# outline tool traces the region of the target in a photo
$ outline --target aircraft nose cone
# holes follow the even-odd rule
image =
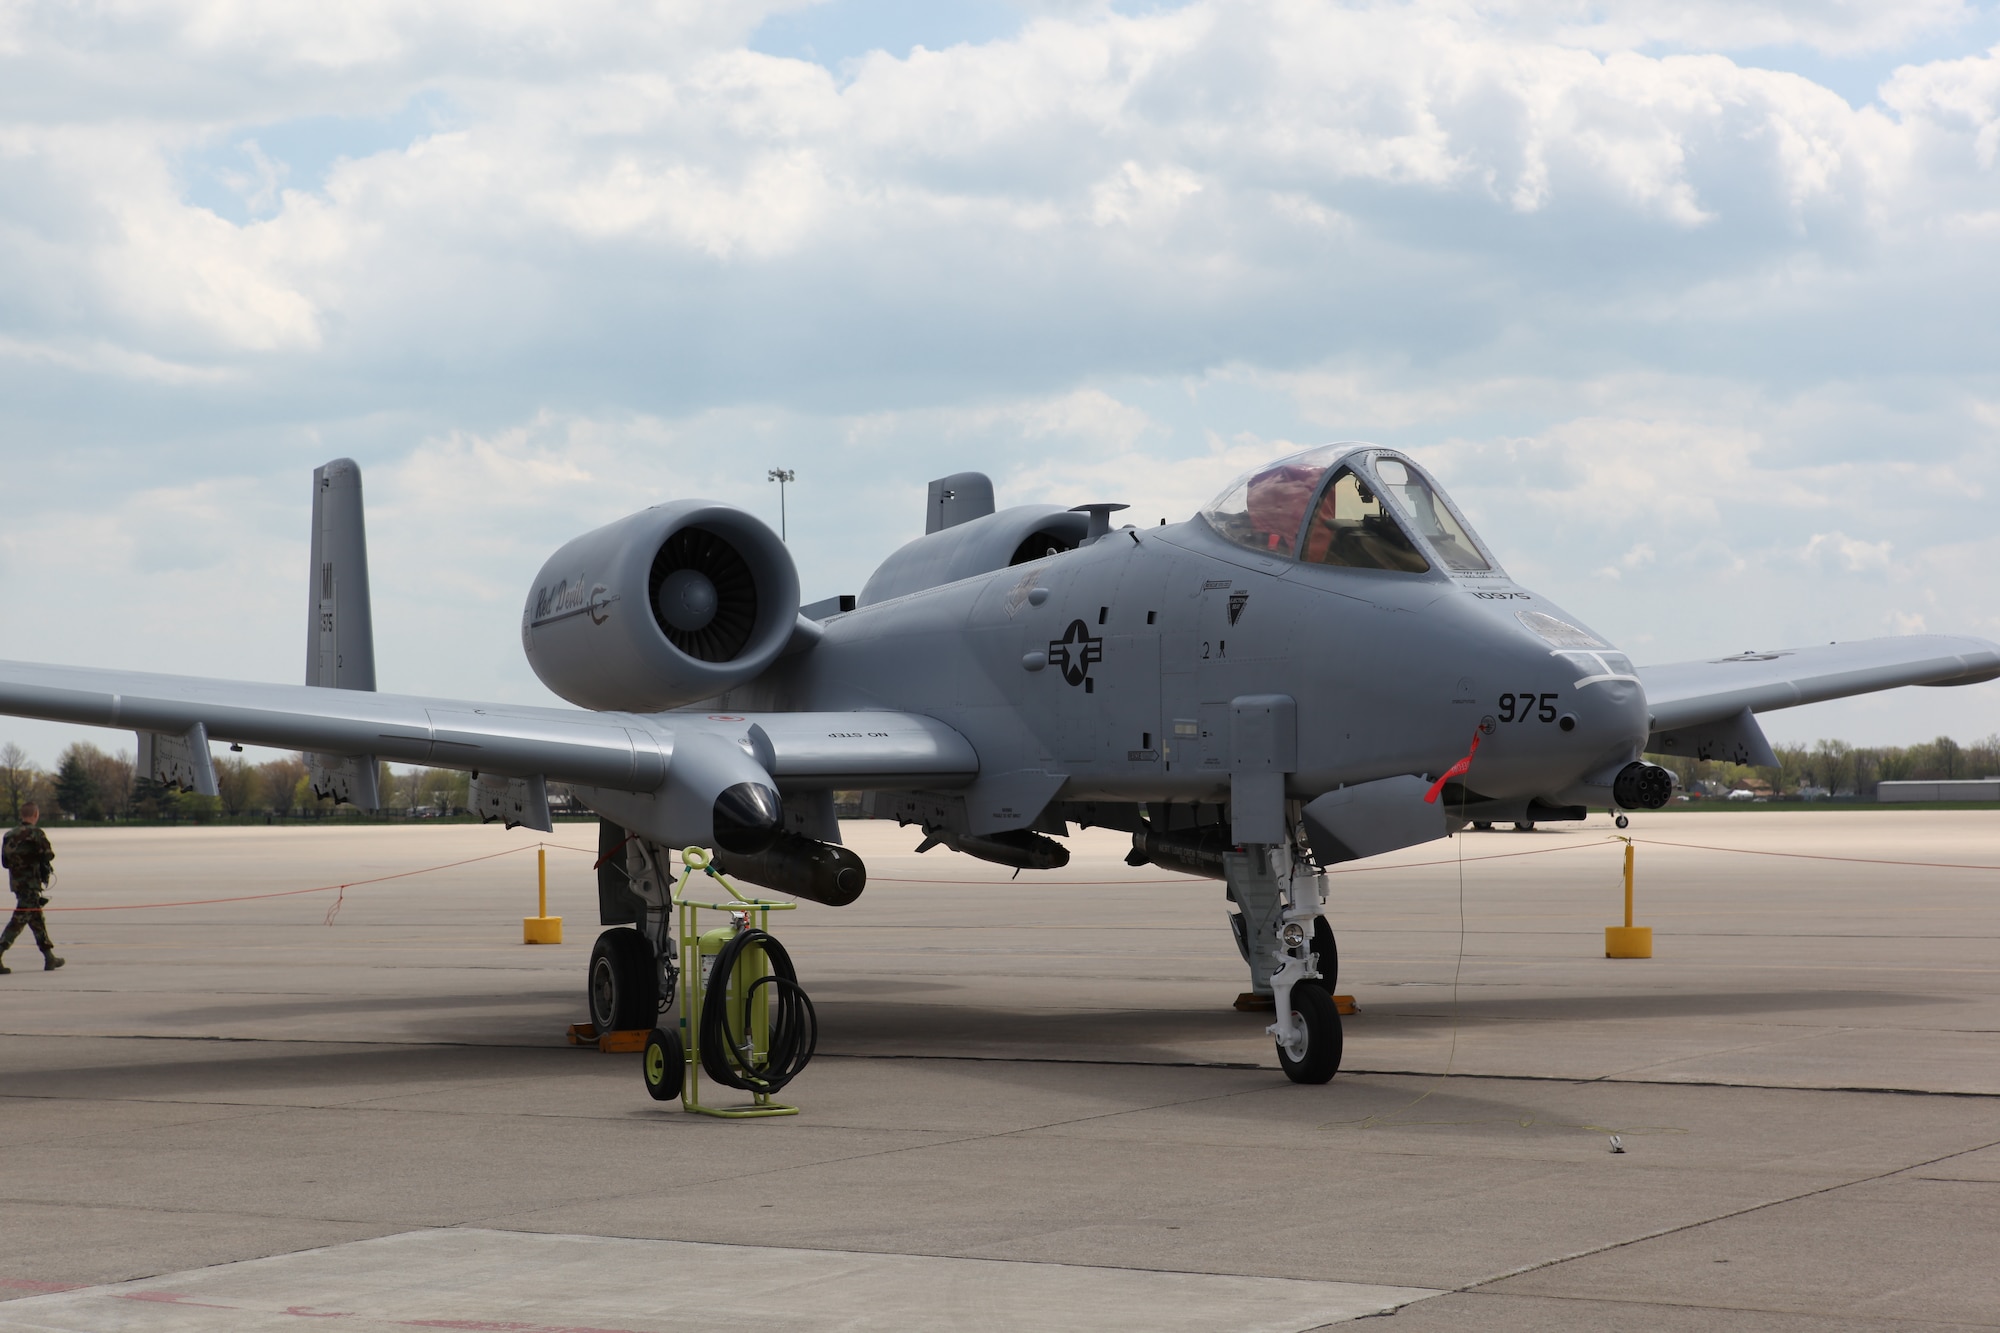
[[[676,630],[691,632],[705,628],[716,616],[719,600],[715,585],[701,572],[691,569],[679,569],[668,575],[662,582],[656,599],[661,617]]]
[[[747,856],[762,852],[775,841],[782,827],[782,810],[779,796],[772,788],[757,783],[744,782],[725,788],[716,799],[711,813],[716,846],[725,851]]]
[[[1487,695],[1482,702],[1493,730],[1485,734],[1467,783],[1486,797],[1550,797],[1588,776],[1635,755],[1648,734],[1644,689],[1634,680],[1599,679],[1579,684],[1581,670],[1558,658],[1532,652],[1520,656],[1492,679],[1513,684],[1516,689]]]

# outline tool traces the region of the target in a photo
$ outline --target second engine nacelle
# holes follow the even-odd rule
[[[783,543],[760,520],[742,510],[718,502],[687,500],[656,506],[571,540],[544,564],[528,596],[522,620],[522,642],[533,671],[556,695],[585,708],[653,712],[722,694],[764,672],[786,647],[798,622],[799,586],[796,568]]]

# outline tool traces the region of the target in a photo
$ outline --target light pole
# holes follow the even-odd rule
[[[767,479],[776,482],[780,485],[781,505],[781,541],[788,541],[787,525],[785,505],[785,484],[795,481],[795,472],[789,469],[773,468],[767,472]]]

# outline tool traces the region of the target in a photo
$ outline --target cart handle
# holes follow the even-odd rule
[[[683,880],[683,892],[674,896],[675,905],[692,906],[721,911],[737,910],[740,906],[768,910],[795,910],[797,903],[746,898],[735,887],[728,878],[713,868],[711,855],[703,848],[690,846],[682,849],[681,858],[688,873]],[[730,903],[702,902],[685,898],[684,892],[687,881],[698,869],[722,885],[729,893],[734,901]]]

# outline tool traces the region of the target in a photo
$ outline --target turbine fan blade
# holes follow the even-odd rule
[[[735,659],[749,643],[757,621],[758,600],[755,576],[739,552],[719,535],[698,527],[687,527],[672,534],[657,553],[649,573],[649,596],[657,625],[675,647],[702,662],[725,662]],[[683,569],[698,572],[713,585],[718,603],[710,622],[692,631],[675,628],[660,615],[657,602],[660,586],[670,575]]]

